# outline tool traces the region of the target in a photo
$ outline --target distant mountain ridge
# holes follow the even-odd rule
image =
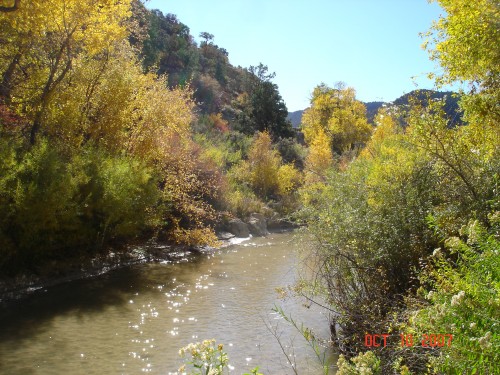
[[[303,113],[306,110],[297,110],[299,111],[289,112],[287,118],[290,122],[291,122],[293,127],[296,128],[300,125]]]
[[[444,92],[421,89],[419,90],[414,90],[409,93],[405,94],[391,102],[376,101],[364,103],[367,110],[367,118],[369,123],[374,125],[374,119],[378,111],[382,106],[387,105],[403,106],[409,104],[410,97],[415,97],[420,100],[425,100],[428,96],[432,99],[441,99],[445,98],[445,102],[444,109],[450,121],[457,123],[461,123],[462,112],[461,114],[458,104],[459,97],[457,93],[448,91]],[[288,118],[291,122],[294,128],[298,128],[301,123],[302,116],[305,110],[305,109],[288,113]]]

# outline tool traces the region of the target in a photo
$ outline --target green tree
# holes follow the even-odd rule
[[[199,36],[200,36],[200,38],[204,39],[204,43],[207,44],[211,43],[213,40],[214,39],[214,35],[207,32],[201,32]]]
[[[294,135],[291,123],[287,120],[288,110],[278,90],[278,86],[270,80],[276,75],[273,73],[269,74],[267,66],[261,64],[256,67],[251,66],[248,71],[247,82],[246,86],[249,93],[241,96],[240,100],[235,103],[238,110],[236,117],[236,129],[247,134],[252,134],[258,131],[261,132],[268,131],[275,141],[280,137],[285,138],[291,137]]]

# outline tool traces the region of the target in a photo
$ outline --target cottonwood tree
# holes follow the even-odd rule
[[[17,12],[0,13],[0,23],[4,36],[0,48],[3,56],[8,56],[7,60],[2,61],[2,95],[10,100],[14,86],[14,81],[17,77],[16,86],[25,93],[16,93],[16,97],[23,96],[29,99],[20,104],[23,111],[31,118],[30,143],[34,144],[41,129],[46,112],[49,107],[51,97],[70,72],[75,58],[83,53],[94,57],[106,50],[112,49],[116,42],[125,38],[127,33],[124,21],[129,15],[130,1],[104,0],[92,0],[83,2],[75,0],[54,0],[42,1],[37,0],[18,3]]]
[[[354,89],[346,86],[342,83],[338,83],[333,89],[324,84],[319,85],[314,89],[311,100],[311,107],[305,111],[302,119],[304,135],[307,143],[311,144],[321,131],[329,138],[332,151],[339,155],[349,150],[351,150],[366,142],[369,138],[372,130],[366,119],[366,109],[363,103],[356,99]]]
[[[470,86],[470,95],[462,101],[462,106],[466,111],[466,118],[478,115],[484,121],[493,121],[497,123],[500,121],[500,50],[498,46],[500,42],[500,7],[497,0],[480,0],[472,2],[465,0],[435,0],[445,11],[445,15],[434,22],[430,30],[422,35],[425,39],[423,46],[429,53],[431,59],[439,63],[442,73],[438,74],[430,73],[431,77],[436,79],[436,83],[440,86],[457,82],[467,82]]]

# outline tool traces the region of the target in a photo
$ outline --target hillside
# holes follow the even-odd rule
[[[272,81],[275,74],[268,71],[267,65],[260,64],[246,68],[232,65],[229,61],[229,52],[215,43],[215,36],[207,32],[200,33],[201,43],[197,44],[188,26],[184,24],[173,14],[164,14],[159,10],[148,10],[140,1],[136,0],[133,4],[132,28],[136,31],[130,36],[129,41],[137,50],[145,71],[153,71],[159,75],[167,75],[169,88],[188,85],[193,89],[196,111],[203,123],[204,117],[217,116],[226,123],[223,127],[251,135],[258,131],[269,130],[275,139],[281,137],[293,137],[292,126],[286,118],[288,111],[276,85]]]
[[[294,128],[298,128],[301,122],[302,115],[304,111],[305,110],[297,110],[299,111],[290,112],[288,113],[287,118],[292,124],[292,125]]]

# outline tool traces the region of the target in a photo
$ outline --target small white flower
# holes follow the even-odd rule
[[[473,329],[476,327],[476,323],[474,322],[473,321],[470,325],[470,328]]]
[[[452,306],[456,306],[460,304],[460,303],[464,297],[465,296],[465,292],[464,291],[460,291],[457,295],[452,296],[451,303]]]
[[[479,338],[478,342],[482,349],[486,349],[490,347],[491,345],[490,340],[491,336],[491,332],[488,331],[483,337]]]
[[[441,248],[436,248],[433,252],[432,256],[434,257],[438,257],[442,255],[442,253]]]

